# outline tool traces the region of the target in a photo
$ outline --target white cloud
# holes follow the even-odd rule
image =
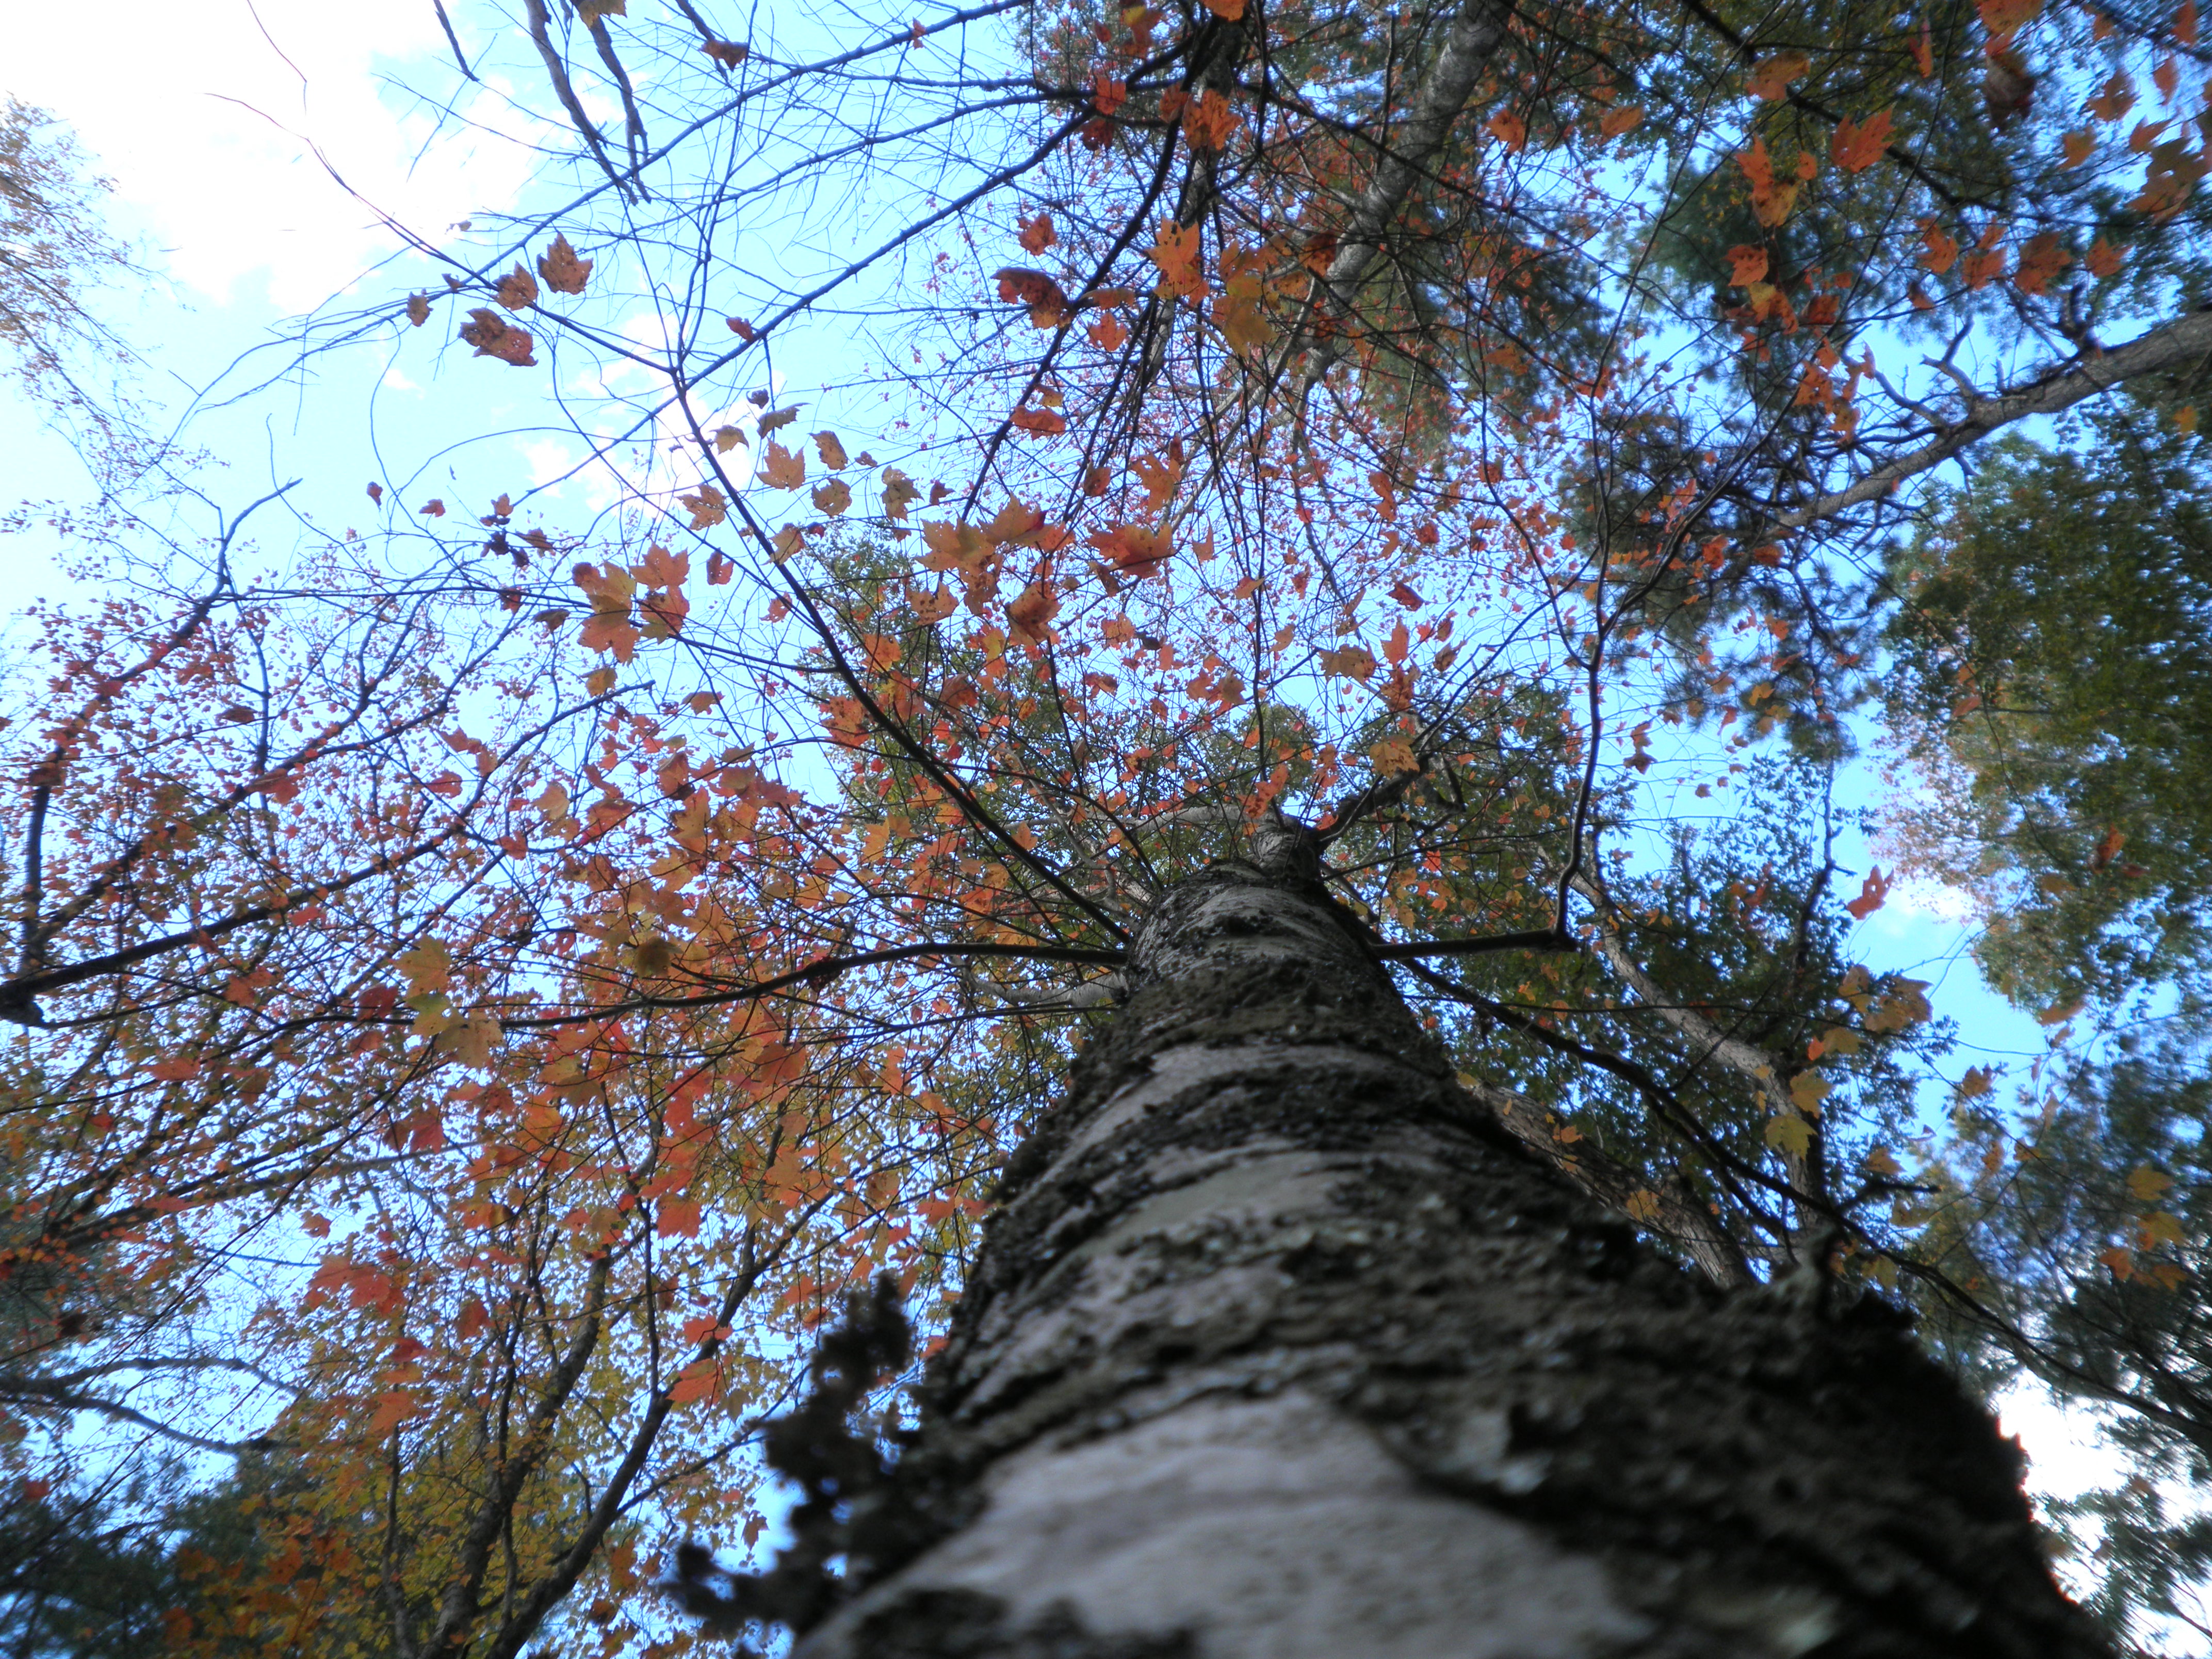
[[[143,226],[175,280],[219,304],[258,276],[280,309],[307,309],[340,289],[399,240],[379,217],[386,214],[435,240],[467,215],[513,200],[531,162],[521,148],[450,127],[434,142],[429,112],[394,113],[379,84],[380,70],[434,82],[446,45],[428,5],[380,0],[339,7],[313,0],[233,0],[204,7],[118,0],[96,13],[100,49],[87,49],[87,14],[64,7],[17,7],[10,15],[7,90],[69,122],[116,185],[120,221]],[[349,196],[314,157],[317,148],[358,196]]]

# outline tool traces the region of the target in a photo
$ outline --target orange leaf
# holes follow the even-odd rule
[[[1526,122],[1512,110],[1499,110],[1486,123],[1484,130],[1500,142],[1509,152],[1516,154],[1525,147],[1527,137]]]
[[[2064,158],[2063,167],[2070,169],[2082,165],[2094,152],[2096,142],[2094,132],[2088,130],[2078,130],[2064,134],[2062,139],[2062,148]]]
[[[1052,584],[1044,580],[1033,581],[1006,608],[1012,635],[1031,644],[1042,644],[1048,638],[1050,620],[1059,612],[1059,599]]]
[[[416,294],[410,296],[405,306],[405,313],[412,325],[419,327],[427,322],[429,313],[429,304],[427,295]]]
[[[690,511],[691,517],[690,527],[695,530],[708,528],[724,521],[727,515],[727,500],[714,484],[702,484],[696,494],[678,496],[678,504]]]
[[[1644,112],[1639,106],[1624,106],[1608,111],[1600,122],[1600,132],[1602,138],[1609,140],[1633,129],[1642,122]]]
[[[1033,254],[1040,253],[1046,248],[1054,245],[1057,240],[1055,227],[1050,215],[1041,212],[1030,220],[1021,222],[1018,240],[1024,251]]]
[[[1408,610],[1418,610],[1425,603],[1421,596],[1402,580],[1395,584],[1389,591],[1389,596]]]
[[[2042,9],[2043,0],[1978,0],[1978,10],[1984,27],[1995,40],[2007,40],[2038,15]]]
[[[1748,287],[1765,279],[1770,269],[1770,254],[1765,247],[1748,245],[1737,245],[1729,248],[1727,256],[1731,264],[1731,282],[1735,286]]]
[[[1891,112],[1884,109],[1860,125],[1845,118],[1839,121],[1832,140],[1832,155],[1838,165],[1851,174],[1861,173],[1880,160],[1887,148],[1892,129]]]
[[[1778,100],[1786,96],[1789,83],[1804,76],[1810,68],[1811,60],[1806,52],[1796,50],[1778,52],[1760,61],[1746,78],[1747,90],[1763,100]]]
[[[994,274],[1000,300],[1028,307],[1032,324],[1039,327],[1056,327],[1070,315],[1069,301],[1060,284],[1047,274],[1030,268],[1005,266]]]
[[[1860,896],[1846,904],[1845,908],[1856,919],[1863,921],[1882,906],[1891,885],[1890,879],[1883,876],[1877,866],[1870,869],[1863,881]]]
[[[1147,254],[1161,272],[1158,292],[1194,300],[1205,290],[1205,281],[1201,267],[1201,241],[1200,228],[1163,222],[1154,245]]]
[[[2122,267],[2122,250],[2111,245],[2100,235],[2094,241],[2084,259],[2087,269],[2098,279],[2106,279],[2116,274]]]
[[[696,1237],[701,1224],[702,1206],[697,1200],[680,1198],[665,1198],[660,1201],[656,1227],[657,1237]]]
[[[1040,435],[1048,435],[1065,432],[1067,423],[1060,414],[1049,409],[1024,408],[1014,411],[1010,419],[1013,429]]]
[[[851,490],[846,481],[833,478],[825,482],[811,492],[811,499],[817,510],[829,516],[841,515],[848,509],[851,501]]]
[[[1228,21],[1240,21],[1245,13],[1247,0],[1205,0],[1207,9],[1218,16]]]

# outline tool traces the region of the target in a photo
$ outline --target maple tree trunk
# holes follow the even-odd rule
[[[794,1659],[1054,1655],[1054,1659],[1476,1659],[1476,1656],[2089,1656],[2109,1649],[2047,1573],[2020,1482],[2022,1460],[1985,1411],[1912,1344],[1896,1311],[1818,1279],[1726,1292],[1658,1256],[1522,1148],[1457,1087],[1444,1060],[1312,876],[1311,851],[1279,843],[1272,866],[1222,864],[1172,889],[1145,923],[1133,954],[1133,996],[1015,1161],[950,1337],[925,1386],[923,1429],[898,1478],[927,1490],[937,1539],[906,1560],[853,1564],[866,1589],[802,1641]]]

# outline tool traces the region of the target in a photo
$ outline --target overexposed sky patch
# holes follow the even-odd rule
[[[60,7],[18,7],[9,16],[9,52],[0,88],[67,122],[116,185],[117,219],[153,243],[159,265],[192,295],[220,305],[258,281],[278,310],[304,311],[340,289],[400,241],[380,216],[388,215],[435,241],[471,213],[504,205],[522,190],[532,160],[521,145],[438,120],[390,83],[393,77],[443,83],[430,60],[448,52],[431,6],[418,0],[373,0],[343,7],[307,0],[222,0],[200,7],[114,0],[94,14],[104,46],[88,49],[87,14]],[[489,91],[467,112],[512,116]],[[350,195],[315,156],[318,149],[355,193]]]

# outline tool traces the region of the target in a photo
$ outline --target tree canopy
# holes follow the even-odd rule
[[[8,711],[0,1399],[21,1479],[73,1461],[72,1419],[242,1459],[202,1533],[147,1567],[191,1582],[163,1639],[191,1650],[677,1652],[698,1638],[647,1592],[672,1538],[754,1546],[771,1512],[757,1449],[847,1291],[890,1275],[926,1332],[942,1323],[997,1177],[1057,1067],[1114,1010],[1132,928],[1172,883],[1291,817],[1317,827],[1333,890],[1491,1109],[1531,1149],[1724,1285],[1807,1274],[1908,1301],[1962,1364],[2033,1373],[2118,1413],[2136,1472],[2201,1480],[2201,1058],[2184,1040],[2202,924],[2194,776],[2208,310],[2207,62],[2195,8],[1944,0],[1914,9],[1516,3],[1043,5],[767,19],[708,3],[441,8],[453,62],[415,92],[461,121],[487,88],[520,101],[538,182],[458,238],[395,224],[408,248],[208,396],[314,395],[294,370],[373,355],[431,377],[469,441],[392,429],[270,493],[237,492],[171,443],[96,501],[38,511],[75,549],[83,592],[28,610]],[[1980,907],[1990,979],[2075,1044],[2004,1079],[1956,1062],[1940,995],[1855,935],[1897,877],[1838,856],[1863,827]],[[107,257],[60,173],[10,165],[8,282],[72,283]],[[2136,1492],[2112,1616],[2182,1605],[2202,1546]],[[1867,805],[1838,784],[1883,744],[1933,793]],[[10,310],[32,365],[74,311]]]

